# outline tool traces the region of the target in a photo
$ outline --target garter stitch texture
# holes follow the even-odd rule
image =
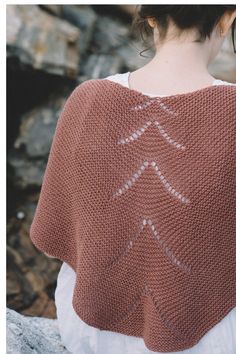
[[[236,305],[236,87],[228,85],[215,85],[191,92],[163,97],[151,97],[106,79],[90,79],[77,86],[68,98],[59,117],[49,156],[38,203],[30,231],[31,240],[38,249],[67,263],[73,268],[77,275],[73,298],[73,307],[83,321],[94,327],[143,338],[148,349],[161,352],[180,351],[193,346]]]

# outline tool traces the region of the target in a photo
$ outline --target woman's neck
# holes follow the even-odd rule
[[[155,56],[145,65],[139,69],[131,73],[129,80],[130,87],[144,92],[170,94],[185,92],[198,89],[207,86],[211,85],[215,78],[209,74],[207,67],[210,60],[210,55],[203,46],[195,43],[180,43],[176,44],[168,43],[157,50]]]

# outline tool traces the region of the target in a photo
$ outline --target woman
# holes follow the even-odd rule
[[[69,184],[76,181],[82,190],[62,184],[64,176],[56,182],[56,159],[58,159],[58,166],[62,166],[62,162],[59,158],[60,152],[67,156],[65,144],[69,139],[62,140],[62,129],[66,137],[67,129],[71,132],[75,130],[82,140],[86,131],[85,121],[90,119],[89,112],[78,120],[69,127],[67,120],[75,115],[75,106],[77,101],[83,112],[91,107],[93,100],[98,104],[93,95],[90,97],[88,93],[89,89],[83,84],[79,95],[74,91],[62,113],[61,124],[58,128],[47,169],[38,207],[36,213],[34,221],[31,227],[31,237],[36,246],[50,256],[54,256],[64,261],[58,277],[58,282],[55,294],[59,327],[62,339],[67,349],[74,353],[115,354],[132,353],[136,354],[170,352],[168,353],[205,354],[213,353],[222,354],[232,354],[236,352],[236,338],[235,334],[236,322],[236,310],[235,306],[236,300],[235,292],[232,288],[231,278],[227,276],[227,272],[222,268],[222,279],[219,283],[225,282],[221,289],[230,288],[230,301],[226,300],[227,291],[223,297],[223,290],[217,294],[218,288],[212,290],[212,298],[220,301],[207,308],[207,298],[210,294],[203,291],[207,283],[203,276],[201,265],[205,258],[201,258],[200,247],[189,263],[181,260],[181,249],[190,247],[188,242],[192,242],[191,246],[199,247],[199,243],[204,242],[205,234],[209,239],[205,244],[205,248],[209,246],[209,257],[213,258],[209,264],[209,275],[207,268],[205,276],[208,280],[207,275],[214,277],[214,266],[219,263],[219,259],[214,261],[213,255],[210,251],[210,247],[216,247],[217,256],[224,245],[220,245],[220,230],[229,228],[231,235],[235,232],[235,215],[228,211],[230,225],[224,225],[224,220],[212,231],[213,226],[217,221],[217,211],[214,207],[212,199],[210,204],[202,202],[202,215],[199,208],[198,214],[185,214],[184,206],[195,200],[199,203],[203,199],[195,197],[194,191],[198,189],[198,184],[193,184],[193,176],[188,169],[188,164],[181,165],[181,153],[185,152],[188,145],[194,147],[193,151],[199,148],[197,154],[203,154],[203,162],[206,157],[207,165],[199,165],[197,160],[191,161],[191,166],[197,167],[199,176],[208,175],[215,174],[218,170],[221,163],[215,158],[208,141],[214,142],[217,133],[213,132],[206,137],[204,128],[212,127],[212,115],[207,113],[207,106],[205,102],[210,97],[222,97],[220,96],[207,96],[214,91],[214,86],[231,87],[230,91],[226,88],[222,93],[223,97],[226,92],[233,94],[235,107],[235,84],[216,79],[210,75],[207,68],[219,51],[229,30],[234,28],[236,15],[236,6],[180,5],[141,5],[134,20],[134,24],[140,25],[142,35],[146,33],[153,35],[156,52],[153,58],[148,64],[133,72],[120,73],[106,77],[104,82],[112,83],[109,89],[122,95],[129,101],[131,97],[138,101],[142,99],[145,103],[134,105],[136,112],[135,120],[132,121],[133,116],[126,115],[126,120],[121,122],[117,116],[119,128],[122,132],[132,131],[132,135],[120,140],[120,145],[130,149],[132,145],[134,150],[122,150],[122,155],[116,160],[114,155],[114,165],[109,161],[104,170],[99,166],[104,166],[105,162],[104,157],[105,150],[100,154],[102,150],[103,126],[100,119],[105,115],[98,111],[97,122],[97,131],[102,131],[89,138],[89,144],[84,143],[78,150],[71,149],[73,156],[73,164],[65,166],[69,171],[77,162],[77,170],[82,171],[79,180],[69,173],[66,176],[71,178]],[[124,157],[132,163],[134,167],[140,155],[144,153],[149,156],[151,161],[145,161],[138,173],[128,180],[132,168],[126,170],[126,183],[124,188],[119,189],[116,195],[122,196],[118,214],[122,219],[116,218],[116,223],[111,215],[109,221],[106,207],[107,199],[102,203],[97,201],[96,208],[101,208],[100,219],[106,214],[107,220],[102,220],[101,225],[96,221],[93,225],[93,216],[90,220],[89,232],[85,231],[85,224],[87,219],[82,217],[82,208],[90,213],[89,204],[92,199],[87,195],[88,191],[100,195],[100,189],[105,193],[109,188],[103,190],[105,184],[112,183],[113,176],[120,180],[123,174],[119,175],[118,166],[120,158]],[[119,314],[111,312],[115,303],[122,313],[126,313],[128,304],[120,303],[118,299],[112,300],[115,296],[112,291],[106,296],[99,287],[100,282],[108,292],[109,286],[117,286],[116,292],[123,287],[124,291],[119,294],[124,303],[129,296],[133,299],[138,282],[145,280],[144,292],[138,300],[142,299],[142,304],[133,302],[132,317],[121,316],[125,324],[117,327],[113,320]],[[52,216],[51,220],[59,215],[57,222],[62,225],[59,234],[57,225],[52,225],[45,213],[54,202],[55,194],[51,192],[54,187],[56,192],[61,190],[65,196],[74,193],[78,193],[78,203],[80,202],[81,208],[74,202],[78,208],[76,215],[75,224],[69,233],[65,228],[74,217],[67,204],[59,204],[56,212],[50,212]],[[103,249],[110,250],[112,255],[116,255],[117,249],[125,250],[114,258],[110,265],[115,264],[114,273],[107,273],[107,279],[111,274],[114,279],[117,273],[116,284],[109,280],[108,284],[100,278],[101,270],[96,275],[98,283],[90,278],[89,282],[86,286],[83,279],[86,278],[88,269],[85,264],[95,272],[95,266],[105,265],[102,253]],[[133,237],[135,225],[130,226],[131,222],[128,218],[132,210],[140,212],[140,208],[152,213],[152,219],[142,219],[141,231],[145,230],[147,239],[151,240],[148,224],[160,247],[157,252],[155,244],[139,236]],[[173,178],[176,182],[176,189],[172,188],[173,195],[184,205],[180,213],[173,207],[173,216],[170,210],[164,212],[165,206],[178,205],[161,187],[153,177],[151,166],[155,168],[165,186],[171,189],[170,182],[166,178],[166,173],[170,177],[172,166]],[[90,236],[94,243],[99,242],[99,236],[105,228],[107,232],[105,237],[110,238],[108,243],[107,239],[103,239],[104,244],[95,246],[100,250],[100,258],[92,260],[93,250],[88,248],[87,240]],[[136,121],[143,119],[146,115],[158,113],[158,121],[148,121],[147,125],[134,132],[134,128],[138,125]],[[228,176],[233,169],[232,167],[235,160],[229,159],[228,170],[224,172],[226,176],[222,176],[222,180],[215,177],[209,183],[213,181],[217,183],[216,192],[223,189],[223,177]],[[201,111],[200,116],[196,115],[196,122],[185,119],[184,114],[192,107],[198,106]],[[87,291],[88,285],[96,289],[97,297],[105,296],[96,302],[95,295],[91,296],[95,309],[91,316],[90,302],[86,302],[91,293]],[[63,249],[55,246],[56,236],[53,242],[46,239],[47,235],[54,234],[62,241],[64,248],[68,247],[68,252],[63,253]],[[112,114],[117,110],[119,105],[118,96],[113,96],[118,100],[113,102],[112,110],[107,109],[107,121],[112,116],[111,125],[115,118]],[[199,261],[199,267],[194,269],[200,273],[191,284],[189,277],[194,270],[192,266],[194,256]],[[235,254],[235,242],[231,246],[232,251],[229,255],[229,270],[235,273],[234,263],[232,255]],[[163,140],[157,140],[156,132],[150,129],[148,134],[148,130],[150,123],[155,123]],[[181,170],[178,165],[186,169],[183,174],[189,180],[189,185],[182,179],[177,180]],[[141,188],[141,176],[146,167],[150,167],[146,175],[142,180],[146,187],[146,194]],[[174,293],[172,305],[164,289],[166,285]],[[75,243],[71,235],[76,233],[83,238],[85,243],[78,241],[79,245]],[[113,138],[114,132],[108,125],[105,130],[110,142]],[[188,199],[177,190],[184,186],[192,198]],[[180,155],[176,155],[173,161],[170,156],[174,150],[168,150],[168,146],[177,148]],[[165,242],[164,237],[159,235],[166,235],[173,249],[162,248]],[[223,190],[221,200],[228,204],[231,199],[225,200],[228,190]],[[171,109],[171,105],[184,113],[179,122],[176,110]],[[181,143],[168,134],[170,130],[174,136],[179,136],[186,144]],[[158,170],[155,157],[162,159],[162,168]],[[196,305],[192,303],[194,298],[190,296],[191,287],[194,287]],[[225,136],[223,130],[221,136],[226,138],[224,142],[233,140],[233,135]],[[94,150],[98,155],[98,163],[94,160],[90,153]],[[60,210],[60,206],[68,219],[62,224],[61,218],[63,217]],[[186,224],[192,234],[185,233],[181,227]],[[85,174],[91,171],[91,180],[82,177],[82,172]],[[172,121],[166,120],[168,114],[176,119],[177,125]],[[197,143],[193,143],[195,131],[199,129]],[[107,307],[107,314],[102,312],[102,299]],[[93,175],[92,168],[96,164],[98,179]],[[84,168],[82,162],[78,158],[79,153],[88,166]],[[213,102],[209,102],[209,111],[217,114],[211,106]],[[77,300],[75,294],[81,286],[80,295]],[[173,252],[174,246],[179,247],[179,254]],[[125,129],[124,124],[131,124],[133,128]],[[218,207],[223,212],[218,216],[222,218],[224,207]],[[66,244],[67,240],[71,242],[71,249]],[[68,234],[63,240],[62,231]],[[156,106],[156,102],[161,102],[161,108]],[[207,189],[203,195],[212,194]],[[207,226],[206,231],[202,230],[201,225]],[[219,128],[222,129],[216,117],[215,125],[219,124]],[[122,228],[122,224],[126,225],[125,234]],[[231,113],[227,111],[226,115],[231,119]],[[169,126],[169,131],[163,129],[165,125]],[[130,278],[130,285],[128,281],[127,268]],[[96,91],[97,81],[92,89]],[[181,103],[175,106],[175,99]],[[167,222],[167,215],[170,228],[163,221]],[[164,256],[160,251],[161,249],[166,251]],[[92,236],[96,228],[97,236]],[[153,304],[155,304],[157,312],[154,312]],[[82,311],[82,306],[90,309]],[[198,242],[194,244],[196,238],[200,238]],[[124,164],[120,163],[121,167],[126,166],[124,160]],[[161,97],[168,100],[159,101]],[[209,212],[211,208],[214,219]],[[111,207],[110,213],[116,210]],[[187,220],[190,215],[192,216],[192,220]],[[156,295],[160,296],[155,303]],[[167,258],[172,261],[172,269],[170,263]],[[122,297],[126,291],[128,296]],[[195,40],[200,34],[200,40]],[[231,122],[225,122],[231,127]],[[129,245],[124,247],[129,239]],[[132,281],[137,276],[137,282]],[[199,281],[199,286],[193,284]],[[182,307],[178,313],[180,303]],[[230,152],[231,147],[225,150]],[[235,182],[235,169],[233,179]],[[186,316],[181,317],[186,311]],[[211,155],[213,163],[211,167]],[[68,163],[64,157],[64,163]],[[159,229],[156,228],[159,221]],[[158,279],[157,285],[154,279]],[[196,302],[199,295],[199,303]],[[147,269],[144,274],[143,268]],[[205,305],[202,309],[200,304]],[[201,312],[202,317],[197,315]],[[183,336],[188,333],[187,338]],[[187,153],[186,158],[189,164]],[[200,175],[201,166],[203,169]],[[204,218],[205,213],[208,219]],[[155,295],[152,289],[155,288]],[[235,184],[230,188],[235,188]],[[92,209],[95,214],[96,209]],[[135,270],[130,266],[135,266]],[[202,141],[200,136],[204,137]],[[187,319],[192,316],[191,320]],[[169,145],[165,145],[167,141]],[[70,146],[66,146],[70,150]]]

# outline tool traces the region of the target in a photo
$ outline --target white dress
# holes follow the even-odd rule
[[[73,354],[146,354],[161,353],[151,351],[146,347],[142,338],[130,336],[115,332],[97,329],[87,324],[81,320],[74,310],[72,304],[72,299],[76,276],[74,271],[69,265],[64,262],[58,274],[57,285],[55,292],[55,302],[59,329],[62,341],[66,348]],[[229,314],[218,323],[205,334],[195,346],[180,352],[171,352],[171,354],[236,354],[236,307],[228,313]],[[129,78],[129,72],[107,76],[106,78],[117,82],[129,88],[128,76]],[[215,79],[213,85],[223,84],[236,85],[222,80]],[[143,93],[152,96],[158,96],[147,93]],[[162,97],[167,95],[158,95]]]

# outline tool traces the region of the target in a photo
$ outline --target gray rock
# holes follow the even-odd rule
[[[88,78],[94,78],[92,79],[100,78],[120,72],[124,64],[122,59],[118,56],[99,54],[92,54],[87,58],[86,62],[83,66],[83,74]]]
[[[57,16],[61,16],[62,10],[62,5],[50,4],[52,5],[46,4],[38,5],[39,7],[48,12],[52,14]]]
[[[42,103],[22,116],[20,125],[19,134],[13,145],[9,150],[8,155],[8,163],[12,170],[12,178],[14,185],[21,189],[24,189],[28,187],[41,187],[43,176],[46,166],[49,153],[56,127],[57,121],[65,103],[70,93],[73,89],[71,88],[66,88],[63,93],[57,94],[52,94],[47,101]]]
[[[120,9],[121,10],[125,13],[131,16],[133,16],[135,13],[135,9],[137,5],[117,5]]]
[[[122,59],[129,71],[133,71],[141,67],[149,62],[154,55],[154,51],[150,50],[146,51],[142,54],[143,56],[139,55],[139,54],[142,50],[148,48],[143,46],[140,42],[132,40],[133,41],[130,40],[129,44],[123,45],[118,48],[117,48],[116,52]]]
[[[23,264],[23,259],[17,250],[15,250],[8,245],[7,248],[7,265],[8,263],[7,272],[7,300],[8,306],[15,309],[20,308],[27,308],[31,306],[34,301],[36,296],[33,291],[33,287],[25,276],[25,271],[26,267],[24,263]]]
[[[128,26],[124,24],[120,21],[114,18],[111,18],[107,16],[100,16],[96,24],[94,31],[94,35],[92,43],[96,48],[96,53],[106,53],[110,54],[112,49],[113,51],[120,46],[128,43],[129,41],[128,34],[129,36],[129,30]]]
[[[63,96],[58,96],[52,95],[47,101],[36,107],[22,116],[21,121],[19,134],[18,138],[14,141],[14,147],[16,150],[21,149],[21,151],[24,146],[24,151],[28,157],[36,158],[44,157],[48,155],[58,119],[63,106],[67,98]]]
[[[53,16],[42,10],[36,5],[29,5],[25,6],[19,5],[7,5],[7,57],[17,57],[22,65],[26,67],[28,66],[35,69],[40,69],[52,74],[64,76],[71,78],[75,78],[78,74],[79,52],[79,29],[65,21]]]
[[[85,54],[87,50],[91,40],[93,34],[94,28],[97,18],[96,14],[95,13],[91,7],[87,5],[62,5],[62,9],[61,14],[62,18],[66,20],[72,24],[80,29],[81,34],[79,42],[80,50],[80,58]]]
[[[56,309],[54,301],[54,295],[58,273],[61,265],[61,261],[57,259],[49,259],[44,253],[39,251],[33,244],[29,236],[29,229],[34,216],[37,204],[39,193],[36,193],[28,198],[25,196],[24,204],[18,207],[15,215],[8,219],[7,232],[7,301],[8,307],[17,311],[24,315],[41,317],[56,318]]]
[[[7,324],[6,328],[7,338],[7,354],[71,354],[64,346],[61,340],[58,328],[57,320],[43,318],[24,316],[20,314],[13,310],[7,308],[6,314]]]
[[[45,170],[46,164],[46,160],[28,160],[26,156],[21,154],[18,155],[12,148],[8,154],[8,162],[14,171],[14,175],[12,177],[15,186],[21,189],[25,189],[28,187],[35,187],[39,188],[42,184],[43,175]]]

